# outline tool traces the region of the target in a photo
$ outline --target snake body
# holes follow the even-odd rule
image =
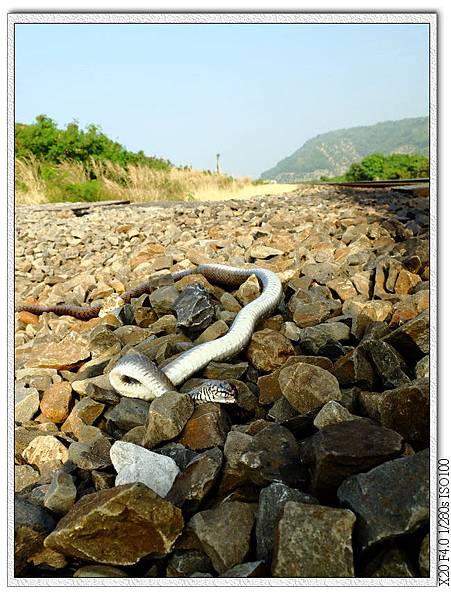
[[[110,383],[116,391],[125,396],[146,399],[152,399],[174,389],[213,360],[221,360],[237,354],[244,349],[249,342],[258,321],[272,313],[282,298],[282,285],[277,275],[267,269],[259,268],[240,268],[216,264],[204,264],[191,269],[184,270],[173,274],[174,282],[189,274],[203,274],[209,282],[229,286],[236,286],[246,281],[249,276],[254,274],[262,285],[262,292],[260,296],[243,307],[236,316],[228,332],[220,338],[200,344],[184,352],[169,363],[160,369],[145,356],[138,353],[130,353],[120,358],[109,374]],[[190,392],[195,401],[234,402],[237,390],[225,382],[211,381]],[[21,305],[20,310],[28,310],[23,306],[31,306],[33,314],[41,314],[50,310],[56,314],[70,314],[75,316],[72,305],[60,305],[56,307],[45,307],[37,305]],[[143,284],[123,295],[129,300],[134,295],[139,295],[149,289],[149,284]],[[84,316],[94,310],[100,311],[100,307],[92,307],[86,310],[75,307],[78,311],[78,318],[93,318]],[[64,306],[69,309],[64,312]]]

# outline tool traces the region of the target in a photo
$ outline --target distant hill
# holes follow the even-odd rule
[[[300,148],[290,156],[278,162],[276,166],[262,173],[260,178],[286,183],[308,180],[318,180],[321,176],[332,177],[344,174],[351,164],[359,161],[366,156],[373,153],[391,154],[396,153],[429,155],[429,117],[423,117],[381,122],[371,126],[356,127],[328,132],[310,139]]]

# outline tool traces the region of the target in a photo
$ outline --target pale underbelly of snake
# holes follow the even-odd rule
[[[114,389],[123,396],[153,400],[166,392],[175,390],[178,386],[213,360],[222,360],[237,354],[245,348],[250,341],[257,322],[271,314],[282,299],[282,285],[277,275],[267,269],[257,268],[240,268],[216,264],[203,264],[194,268],[172,274],[173,280],[177,281],[189,274],[201,274],[212,283],[236,286],[246,281],[249,276],[254,274],[262,285],[261,295],[244,306],[236,316],[228,332],[220,338],[199,344],[179,355],[161,369],[143,354],[131,352],[120,358],[109,373],[109,380]],[[188,392],[196,403],[211,402],[231,403],[236,401],[236,389],[225,381],[211,380]],[[18,306],[15,310],[24,310],[37,314],[52,312],[59,315],[67,314],[82,319],[89,319],[98,315],[101,306],[86,308],[69,305],[46,306],[27,304]],[[149,284],[145,283],[122,295],[122,299],[127,302],[134,297],[150,291]]]

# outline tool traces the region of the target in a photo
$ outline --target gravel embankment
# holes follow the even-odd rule
[[[70,210],[38,211],[28,206],[16,208],[16,301],[88,304],[119,294],[155,274],[159,277],[156,291],[134,299],[119,312],[83,322],[50,314],[16,313],[15,468],[15,570],[18,577],[421,577],[429,573],[429,219],[428,200],[395,192],[304,186],[294,193],[219,203],[165,204],[95,208],[79,217]],[[267,267],[280,275],[285,298],[273,315],[258,326],[248,347],[237,357],[209,365],[180,388],[152,402],[119,396],[109,385],[107,373],[121,355],[138,349],[160,365],[194,344],[224,335],[240,308],[259,294],[258,282],[253,276],[237,290],[220,289],[196,274],[173,284],[169,272],[208,262]],[[237,405],[194,404],[186,392],[205,378],[226,379],[238,388]],[[200,294],[196,281],[209,292]]]

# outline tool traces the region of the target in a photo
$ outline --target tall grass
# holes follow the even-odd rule
[[[234,192],[252,183],[250,178],[237,179],[221,174],[174,168],[165,171],[153,169],[147,165],[136,165],[130,164],[126,167],[109,161],[92,161],[87,166],[80,162],[66,162],[56,165],[49,165],[32,158],[22,158],[15,161],[15,199],[18,204],[38,204],[62,201],[90,201],[124,199],[134,202],[164,200],[217,199],[224,190]]]

